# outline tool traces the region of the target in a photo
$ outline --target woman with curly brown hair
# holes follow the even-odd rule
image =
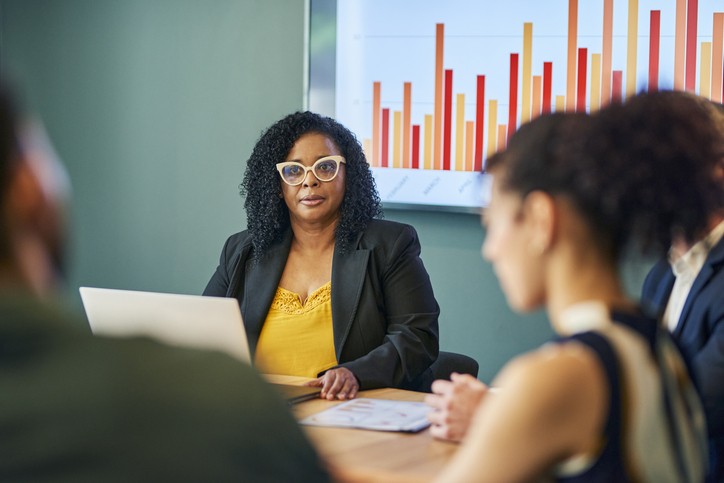
[[[687,361],[660,322],[625,293],[618,264],[627,248],[664,252],[675,238],[694,241],[707,231],[709,213],[724,210],[721,180],[712,175],[722,167],[722,134],[708,101],[681,92],[656,92],[633,96],[622,105],[611,104],[594,115],[557,113],[539,117],[519,129],[504,151],[488,159],[487,169],[492,176],[492,199],[482,219],[487,229],[482,255],[491,262],[511,308],[522,313],[544,307],[558,338],[538,349],[515,358],[503,368],[492,384],[499,389],[491,393],[482,382],[460,377],[434,383],[428,402],[436,409],[430,416],[434,436],[462,441],[462,445],[438,482],[506,482],[551,480],[570,482],[703,482],[706,466],[706,431],[701,403],[688,374]]]
[[[309,112],[296,112],[275,123],[262,135],[249,158],[241,187],[247,214],[247,229],[228,238],[217,269],[203,294],[238,298],[255,364],[261,372],[315,377],[310,384],[322,387],[322,398],[352,399],[360,389],[383,387],[415,388],[432,378],[429,367],[438,355],[438,308],[426,270],[421,260],[418,236],[411,226],[375,219],[381,214],[380,201],[363,150],[352,133],[333,119]]]

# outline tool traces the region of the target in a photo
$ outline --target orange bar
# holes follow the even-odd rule
[[[497,136],[497,149],[500,151],[505,149],[507,137],[507,129],[505,124],[500,124],[502,125],[498,125]]]
[[[711,74],[712,52],[712,42],[702,42],[701,46],[700,77],[700,82],[699,95],[708,99],[711,99]]]
[[[488,136],[487,157],[492,156],[496,151],[496,137],[497,115],[497,100],[489,100],[488,115]]]
[[[637,47],[638,35],[638,0],[629,0],[628,19],[627,52],[626,85],[626,98],[635,94],[636,90]]]
[[[590,111],[592,112],[599,109],[601,105],[601,89],[600,85],[601,75],[601,54],[591,54],[591,81],[590,104]]]
[[[363,140],[363,151],[365,155],[368,164],[370,163],[371,155],[372,143],[370,139],[366,138],[364,139]]]
[[[465,122],[464,118],[465,110],[465,94],[457,94],[456,99],[456,147],[455,166],[450,169],[460,171],[464,169],[465,127]]]
[[[675,42],[674,63],[674,89],[683,90],[685,86],[685,57],[686,35],[686,0],[676,0]]]
[[[542,83],[542,76],[533,76],[532,99],[532,117],[538,117],[541,112]]]
[[[565,96],[561,95],[556,95],[555,100],[555,111],[558,112],[563,112],[565,109]]]
[[[603,39],[601,65],[601,93],[602,105],[608,104],[611,99],[612,60],[612,41],[613,19],[613,0],[604,0],[603,31]]]
[[[393,111],[393,162],[392,168],[402,168],[401,147],[402,114],[401,111]]]
[[[698,18],[698,0],[687,0],[687,9],[686,44],[685,77],[685,89],[689,92],[695,93],[696,87],[697,44]]]
[[[403,104],[402,135],[402,159],[403,167],[407,168],[411,168],[411,139],[410,141],[411,133],[411,89],[412,87],[410,82],[403,82]]]
[[[371,156],[367,161],[373,166],[379,166],[380,141],[381,99],[381,82],[373,82],[373,113],[372,118],[373,122],[372,131],[372,137]]]
[[[462,170],[467,171],[473,171],[473,160],[474,142],[475,134],[474,129],[475,125],[474,121],[466,121],[465,126],[466,126],[465,141],[466,139],[465,160],[465,164]]]
[[[531,82],[532,60],[532,38],[533,24],[529,22],[524,23],[523,46],[522,71],[522,85],[521,108],[521,124],[525,123],[531,119]]]
[[[436,33],[435,76],[434,112],[433,157],[434,169],[442,169],[442,132],[443,110],[443,80],[444,76],[443,67],[444,28],[443,22],[436,24]]]
[[[433,120],[433,116],[427,113],[424,117],[424,160],[423,158],[424,165],[424,169],[428,170],[432,169],[432,142]]]
[[[714,13],[714,20],[712,48],[712,75],[711,88],[712,92],[711,97],[712,101],[722,103],[723,77],[723,66],[724,44],[724,13]]]
[[[576,98],[577,48],[577,31],[578,9],[578,0],[569,0],[568,23],[568,40],[567,63],[566,101],[566,111],[571,112],[575,111],[576,103]]]

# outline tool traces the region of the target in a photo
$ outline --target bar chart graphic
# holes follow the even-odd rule
[[[383,201],[390,204],[474,210],[484,204],[485,176],[480,176],[488,156],[503,148],[518,126],[543,113],[558,111],[592,111],[642,90],[683,89],[721,103],[724,93],[724,3],[720,0],[511,0],[453,0],[446,2],[430,0],[344,0],[337,4],[337,32],[335,116],[361,139]]]

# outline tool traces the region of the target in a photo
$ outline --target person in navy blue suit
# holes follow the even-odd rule
[[[643,285],[642,302],[662,317],[681,349],[692,360],[694,374],[697,379],[706,415],[709,439],[710,473],[707,481],[724,482],[724,396],[724,213],[715,212],[710,215],[711,232],[693,245],[677,240],[673,243],[668,259],[662,259],[650,271]]]

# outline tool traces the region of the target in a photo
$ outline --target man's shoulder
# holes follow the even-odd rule
[[[654,265],[647,274],[644,281],[642,289],[642,298],[648,300],[652,298],[662,282],[672,273],[670,264],[666,258],[660,258]]]
[[[235,390],[240,387],[246,387],[253,391],[265,385],[260,376],[247,364],[219,352],[169,346],[144,337],[118,338],[94,337],[87,350],[89,358],[93,357],[105,364],[104,370],[110,374],[115,373],[132,384],[134,380],[149,388],[156,385],[175,392],[197,392],[199,382],[207,389],[221,390],[231,396],[239,396],[244,393]],[[269,394],[262,388],[263,394]]]
[[[64,330],[47,339],[40,353],[33,355],[32,375],[25,369],[21,394],[31,391],[43,395],[33,409],[35,415],[41,414],[45,419],[41,426],[34,420],[26,419],[31,427],[53,429],[54,435],[64,441],[64,451],[88,455],[88,459],[77,463],[79,469],[97,463],[92,458],[102,458],[103,462],[94,469],[101,479],[109,474],[132,475],[142,468],[151,479],[196,479],[227,480],[247,477],[253,481],[292,481],[295,474],[302,474],[305,481],[322,481],[326,478],[313,448],[305,438],[283,401],[251,367],[224,354],[165,346],[146,338],[116,339],[81,335],[72,330]],[[25,451],[42,461],[35,447]],[[16,413],[29,414],[23,409],[15,406]],[[56,417],[63,413],[62,425]],[[277,458],[287,461],[280,465]],[[2,389],[14,389],[6,384]]]

